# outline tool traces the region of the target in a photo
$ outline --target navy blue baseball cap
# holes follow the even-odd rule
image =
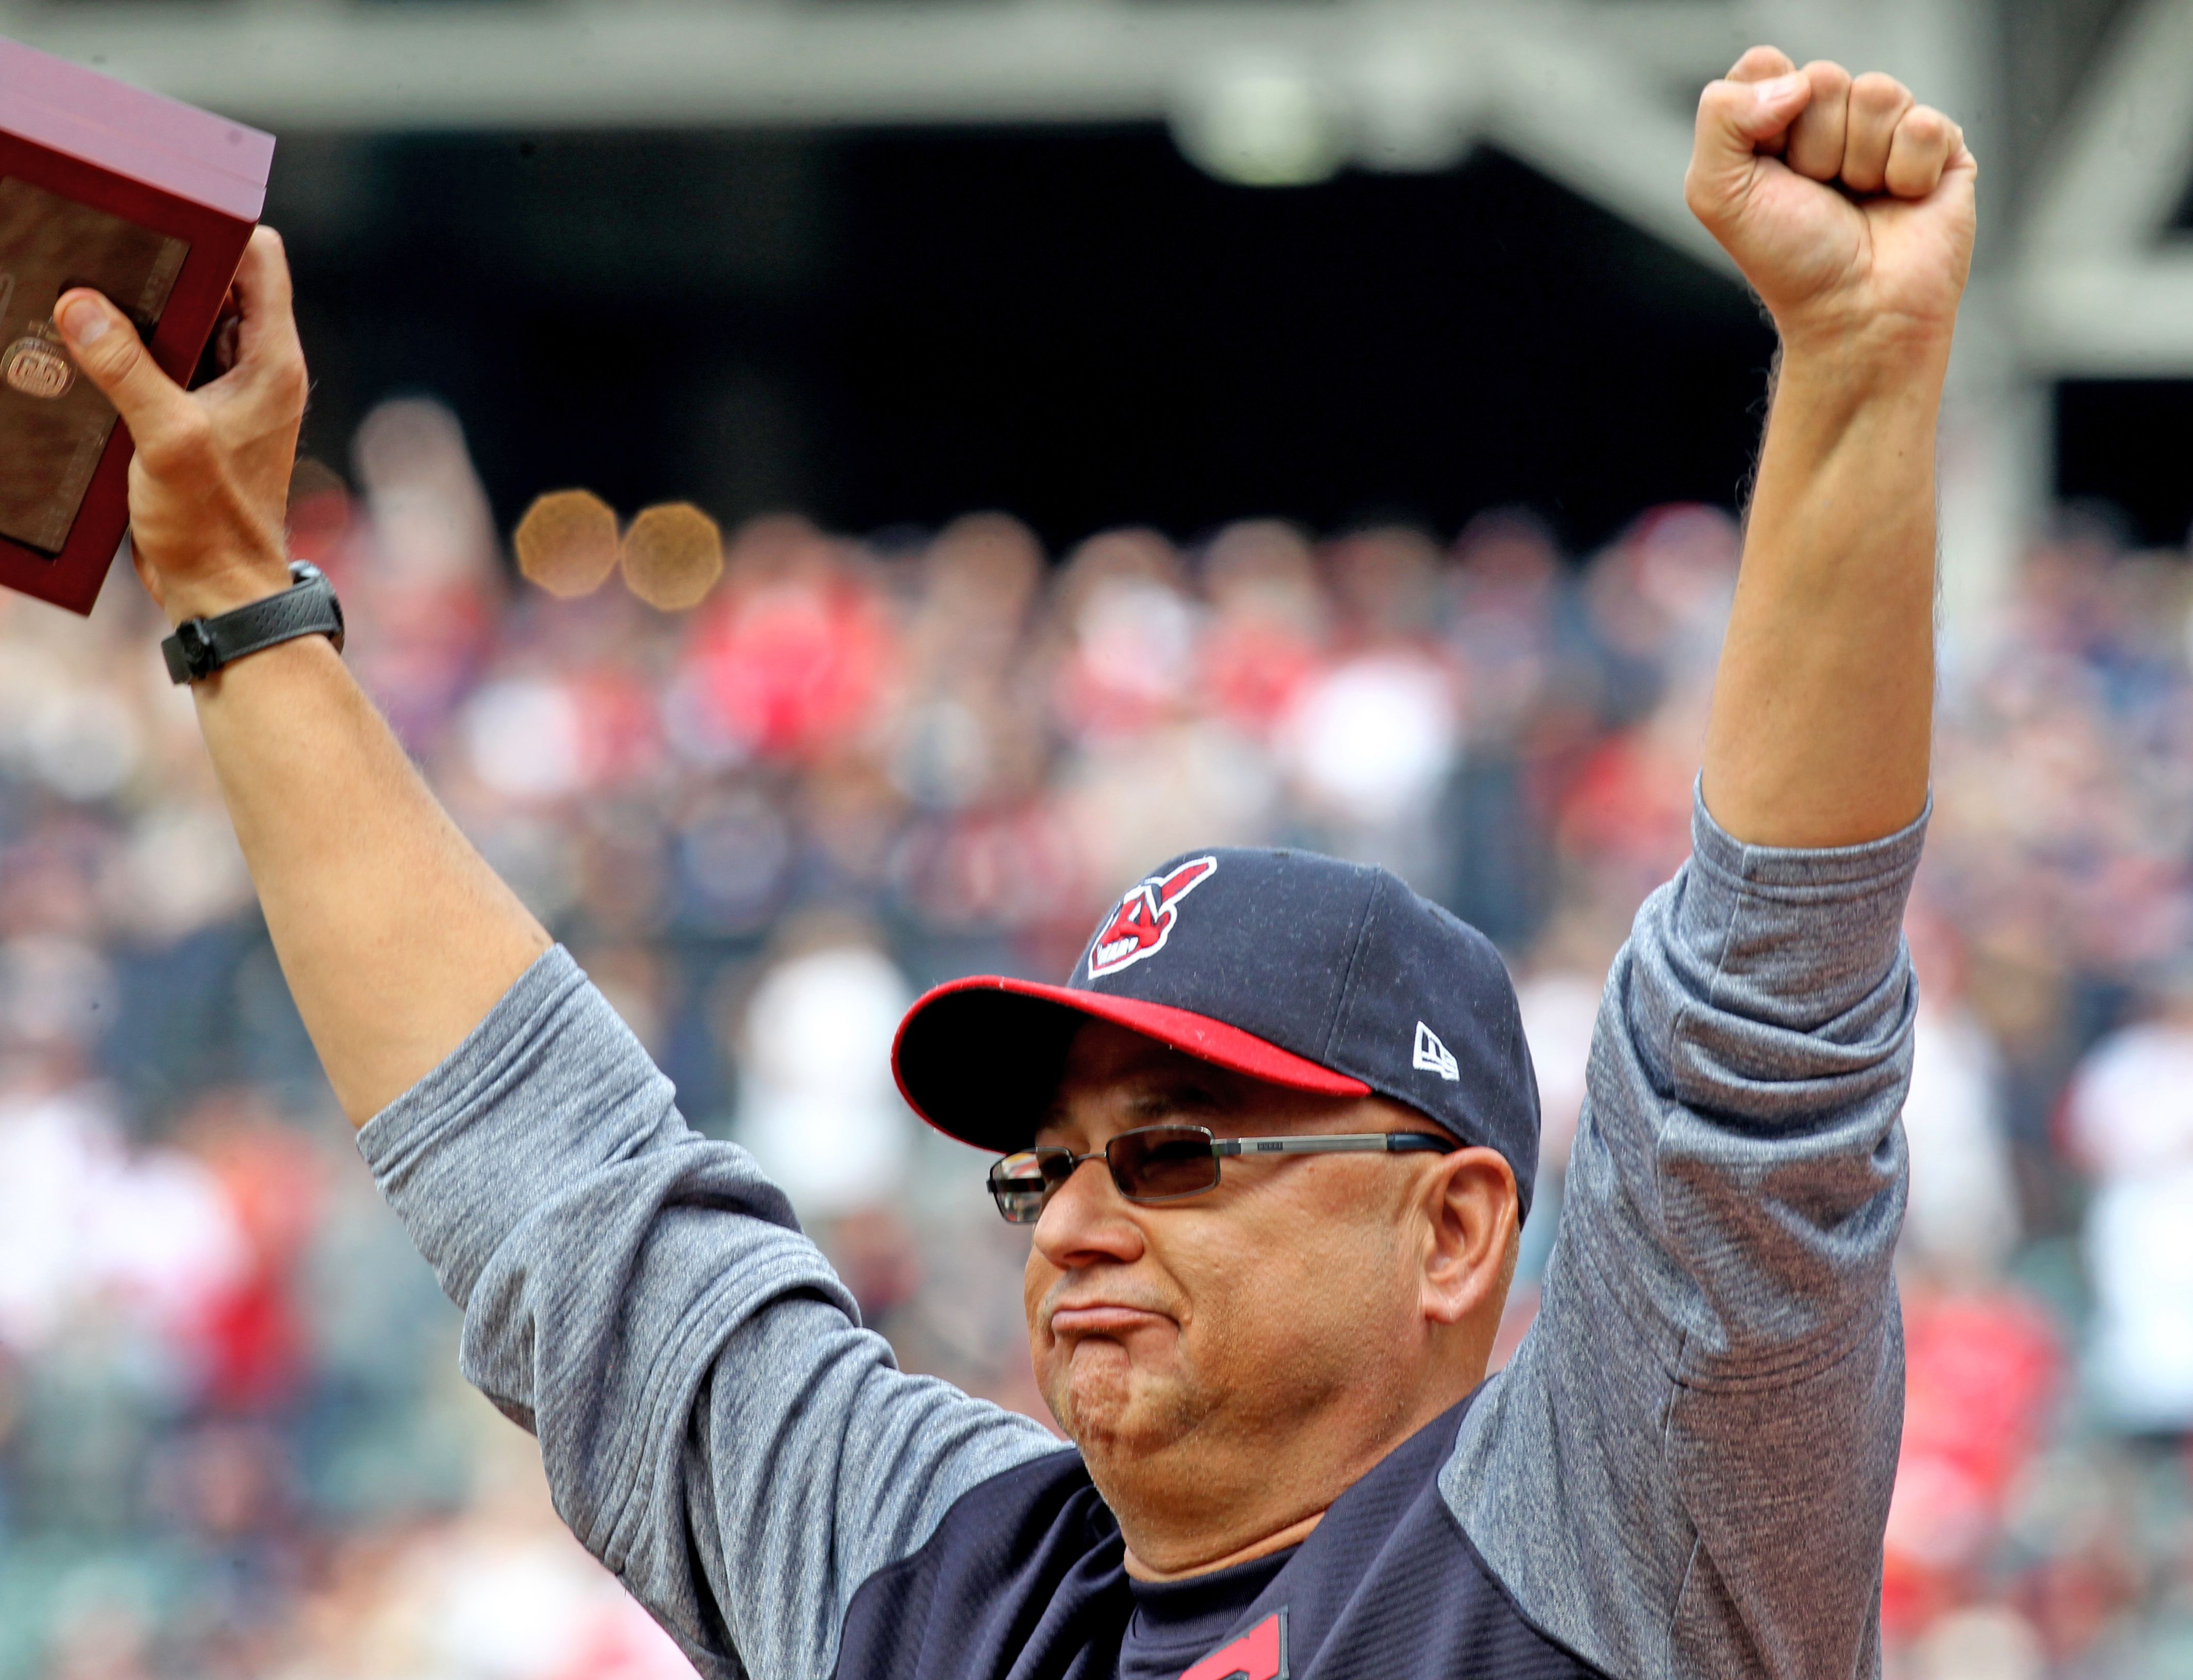
[[[1410,1106],[1464,1143],[1497,1150],[1514,1169],[1522,1213],[1529,1210],[1539,1154],[1539,1097],[1513,986],[1498,951],[1483,934],[1383,870],[1292,849],[1218,849],[1178,856],[1131,888],[1102,922],[1063,986],[992,975],[953,980],[923,995],[903,1018],[893,1048],[893,1068],[906,1100],[936,1129],[999,1154],[1028,1146],[1054,1094],[1072,1034],[1090,1018],[1115,1023],[1203,1060],[1292,1089],[1339,1096],[1383,1095]]]

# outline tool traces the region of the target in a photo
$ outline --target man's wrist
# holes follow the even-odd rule
[[[161,578],[161,604],[172,625],[178,626],[188,620],[215,616],[286,591],[293,585],[287,558],[278,554],[237,562],[220,569],[186,579]]]
[[[1906,340],[1898,350],[1879,341],[1846,338],[1784,340],[1776,359],[1770,395],[1778,427],[1840,431],[1876,426],[1933,425],[1938,418],[1947,378],[1948,346]]]
[[[177,684],[203,684],[232,663],[307,637],[326,636],[339,654],[345,643],[345,623],[340,602],[323,574],[309,563],[297,562],[289,565],[290,588],[215,615],[184,620],[160,647],[171,680]]]
[[[1951,324],[1881,316],[1855,317],[1846,313],[1776,319],[1784,369],[1800,363],[1812,373],[1857,386],[1902,387],[1928,380],[1938,384],[1946,375],[1952,341]]]

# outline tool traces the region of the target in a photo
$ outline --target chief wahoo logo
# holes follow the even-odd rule
[[[1091,948],[1088,969],[1091,980],[1115,974],[1164,948],[1178,918],[1180,901],[1217,870],[1217,858],[1205,856],[1181,864],[1165,875],[1146,877],[1125,894],[1109,920],[1097,933]]]
[[[1182,1673],[1179,1680],[1290,1680],[1286,1644],[1286,1610],[1283,1608],[1244,1636],[1200,1660]]]

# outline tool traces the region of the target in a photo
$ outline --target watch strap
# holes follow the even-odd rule
[[[202,681],[232,661],[284,642],[314,634],[328,635],[340,653],[344,644],[344,615],[333,588],[318,569],[305,562],[292,562],[290,589],[218,615],[186,620],[160,645],[171,680],[179,686]]]

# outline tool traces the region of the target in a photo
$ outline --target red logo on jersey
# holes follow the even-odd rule
[[[1282,1609],[1239,1639],[1197,1662],[1180,1677],[1180,1680],[1289,1680],[1285,1634],[1285,1610]]]
[[[1147,877],[1125,894],[1108,922],[1097,934],[1090,951],[1089,974],[1091,980],[1114,974],[1163,949],[1177,919],[1179,902],[1216,870],[1217,859],[1207,856],[1185,862],[1165,876]]]

